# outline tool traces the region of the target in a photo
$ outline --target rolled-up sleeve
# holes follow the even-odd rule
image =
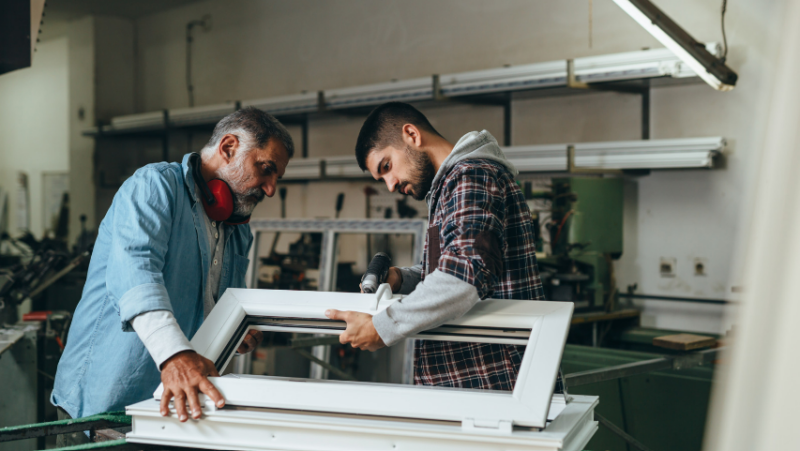
[[[142,168],[123,184],[114,199],[114,213],[111,226],[112,239],[106,275],[106,284],[110,298],[116,300],[123,331],[133,331],[130,321],[142,313],[159,310],[173,311],[167,291],[164,285],[163,270],[171,232],[175,207],[176,180],[170,173],[151,168]]]

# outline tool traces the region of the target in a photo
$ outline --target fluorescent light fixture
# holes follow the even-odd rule
[[[725,91],[733,89],[738,77],[736,73],[726,66],[723,61],[711,54],[706,47],[695,40],[684,30],[658,8],[648,0],[613,0],[616,4],[635,20],[647,31],[685,63],[699,76],[716,90]]]
[[[283,176],[283,180],[298,180],[317,179],[321,178],[322,172],[320,159],[292,159],[289,163]]]
[[[429,100],[433,98],[433,77],[423,77],[414,79],[404,80],[361,86],[328,90],[324,91],[324,100],[326,107],[331,109],[378,105],[390,101],[400,101],[407,102],[421,100]]]
[[[242,107],[247,107],[251,106],[262,110],[274,115],[280,115],[316,112],[319,107],[319,93],[315,91],[300,94],[267,98],[245,101],[240,102]]]
[[[575,144],[575,168],[616,169],[675,169],[712,168],[715,157],[721,153],[727,143],[723,137],[696,138],[579,143]],[[567,149],[570,144],[553,144],[551,145],[519,146],[503,148],[504,153],[520,172],[526,173],[537,172],[559,172],[567,170]]]
[[[224,117],[236,110],[236,105],[233,101],[228,103],[197,107],[170,109],[168,112],[168,118],[170,125],[177,126],[199,125],[214,124]]]

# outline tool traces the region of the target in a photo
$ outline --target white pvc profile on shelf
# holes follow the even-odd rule
[[[321,164],[322,160],[318,159],[292,159],[287,166],[282,179],[287,180],[319,179],[322,175],[322,171]]]
[[[703,138],[692,138],[579,143],[574,144],[575,150],[575,168],[620,169],[671,169],[712,168],[714,159],[724,148],[727,142],[721,137],[707,137]],[[517,146],[503,148],[504,153],[520,172],[558,172],[567,170],[567,154],[568,144],[553,144],[551,145]]]
[[[199,125],[214,124],[224,117],[236,110],[236,102],[227,102],[229,103],[218,104],[199,107],[195,107],[171,109],[168,112],[168,118],[170,126],[180,126]]]
[[[318,101],[319,97],[319,93],[315,91],[299,94],[243,101],[241,103],[241,107],[254,107],[262,110],[274,115],[297,114],[315,112],[319,109]]]
[[[118,116],[111,119],[110,126],[104,127],[103,131],[137,129],[152,129],[165,128],[164,115],[163,111],[155,111],[155,112]]]
[[[327,90],[323,92],[325,106],[330,109],[377,105],[390,101],[401,101],[406,102],[433,99],[433,80],[431,76],[420,78],[361,86]]]
[[[567,81],[567,60],[554,61],[443,75],[439,76],[440,89],[442,94],[453,97],[457,96],[565,86]],[[586,83],[620,81],[635,79],[661,77],[670,77],[681,78],[697,75],[668,49],[651,49],[646,50],[607,55],[579,58],[574,59],[575,73],[577,80]],[[715,49],[719,44],[713,43],[706,46]]]
[[[713,168],[713,158],[722,152],[726,144],[725,138],[720,137],[669,139],[631,141],[585,143],[575,144],[575,166],[598,167],[610,169],[661,169],[684,168]]]
[[[530,172],[553,172],[566,170],[567,166],[567,160],[566,156],[567,148],[567,144],[551,144],[547,145],[514,146],[501,148],[508,160],[521,172],[525,173]]]
[[[324,173],[326,177],[357,178],[366,178],[371,177],[370,173],[361,170],[354,156],[347,156],[345,157],[334,157],[324,158],[325,168]]]

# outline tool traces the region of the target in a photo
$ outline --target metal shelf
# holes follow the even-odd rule
[[[441,75],[285,96],[240,101],[200,107],[171,109],[147,113],[114,117],[109,124],[84,131],[83,135],[97,137],[160,137],[164,142],[164,153],[166,159],[170,132],[185,130],[209,130],[223,117],[241,107],[253,106],[275,115],[285,123],[302,126],[302,158],[294,160],[284,178],[288,180],[361,179],[370,175],[363,173],[351,156],[308,160],[308,117],[315,114],[365,114],[372,107],[393,100],[429,104],[447,100],[504,107],[504,135],[502,140],[507,155],[522,172],[550,172],[567,170],[567,144],[511,147],[511,103],[516,93],[526,92],[537,97],[563,94],[564,90],[588,92],[596,90],[610,90],[642,95],[642,141],[575,144],[575,167],[590,167],[604,169],[643,169],[710,168],[724,145],[723,138],[709,138],[666,140],[649,140],[649,95],[651,82],[668,84],[678,80],[698,79],[696,74],[667,49],[653,49],[640,51],[539,63]],[[719,51],[719,44],[707,44],[712,53]]]
[[[715,159],[725,150],[726,140],[722,137],[703,137],[695,138],[575,143],[501,147],[509,160],[523,174],[564,172],[568,171],[568,147],[575,146],[575,169],[589,168],[602,170],[683,169],[710,169],[714,167]],[[283,179],[308,181],[317,180],[348,180],[371,179],[370,173],[362,171],[353,157],[344,156],[319,159],[295,159],[288,167]]]
[[[200,125],[214,125],[220,118],[241,106],[255,106],[278,117],[375,106],[388,101],[399,100],[408,102],[438,100],[449,98],[477,96],[495,93],[506,93],[568,87],[567,59],[547,62],[433,76],[284,96],[250,100],[200,107],[171,109],[166,114],[162,111],[114,117],[109,125],[87,130],[83,133],[89,136],[123,134],[164,129],[167,124],[172,128]],[[636,80],[697,77],[694,73],[666,48],[574,59],[575,77],[580,82],[599,85]],[[709,48],[716,49],[718,44],[709,44]]]

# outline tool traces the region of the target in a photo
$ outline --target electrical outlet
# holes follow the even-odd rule
[[[707,276],[707,259],[703,258],[694,258],[694,276]]]
[[[659,272],[661,277],[675,277],[676,259],[674,258],[661,257],[660,262],[659,268]]]

